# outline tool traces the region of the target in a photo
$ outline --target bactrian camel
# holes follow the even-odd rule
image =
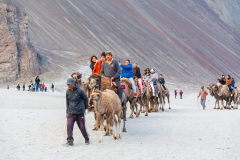
[[[102,142],[103,135],[103,131],[104,125],[103,127],[104,117],[105,114],[107,121],[107,126],[112,134],[114,139],[117,139],[117,123],[115,119],[115,115],[117,116],[118,120],[119,134],[119,138],[121,138],[121,130],[120,128],[121,124],[121,120],[122,108],[120,99],[119,99],[117,94],[115,94],[112,90],[108,90],[108,89],[104,91],[95,90],[95,92],[91,94],[91,99],[93,102],[98,121],[100,122],[100,126],[101,134],[100,141],[98,142]],[[115,130],[115,135],[113,134],[113,130],[112,128],[114,122]]]

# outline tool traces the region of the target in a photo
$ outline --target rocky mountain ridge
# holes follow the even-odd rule
[[[39,63],[40,59],[37,54],[35,50],[28,37],[28,18],[27,14],[23,12],[15,5],[11,1],[5,0],[0,0],[0,46],[0,83],[13,82],[21,78],[31,77],[36,75],[41,72],[41,67]]]

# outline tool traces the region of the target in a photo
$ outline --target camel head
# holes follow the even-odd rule
[[[99,82],[99,79],[95,79],[93,78],[88,81],[90,81],[89,84],[89,88],[91,89],[95,88],[95,85],[96,87],[98,80]]]
[[[81,85],[81,82],[82,74],[78,72],[76,72],[71,75],[71,76],[75,81],[76,84]]]
[[[207,89],[208,89],[211,96],[214,96],[213,88],[214,84],[213,83],[211,84],[208,86],[207,85]]]
[[[86,93],[86,89],[87,91],[89,88],[89,79],[85,80],[82,84],[82,87]]]
[[[92,102],[96,101],[96,102],[100,101],[102,97],[102,93],[97,91],[97,92],[92,93],[90,98],[92,98],[90,99],[94,101]]]

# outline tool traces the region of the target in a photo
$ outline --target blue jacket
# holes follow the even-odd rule
[[[122,67],[121,74],[121,79],[122,77],[129,78],[134,78],[133,69],[133,67],[131,63],[129,63],[128,66],[124,65],[119,66]]]
[[[235,85],[235,81],[233,80],[231,83],[231,87],[233,87],[233,89]]]

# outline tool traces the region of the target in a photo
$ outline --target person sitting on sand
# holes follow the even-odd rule
[[[67,89],[66,96],[66,108],[67,128],[67,141],[66,146],[72,146],[74,145],[73,142],[74,141],[73,136],[73,128],[75,121],[76,121],[80,130],[82,134],[85,139],[85,145],[88,145],[89,143],[89,137],[85,127],[85,117],[84,115],[85,111],[88,107],[88,98],[85,92],[77,85],[75,85],[75,81],[73,78],[69,78],[67,81],[68,91]]]

